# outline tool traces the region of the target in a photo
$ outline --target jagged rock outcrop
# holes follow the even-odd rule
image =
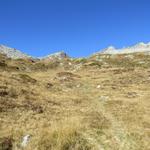
[[[66,58],[70,58],[69,57],[64,51],[62,51],[52,54],[49,55],[45,57],[44,57],[40,59],[47,60],[61,60]]]
[[[0,53],[5,54],[7,57],[15,59],[22,58],[29,58],[32,57],[28,55],[23,53],[20,51],[14,48],[12,48],[2,45],[0,45]]]

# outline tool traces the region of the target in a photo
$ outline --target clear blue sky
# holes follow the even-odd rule
[[[0,0],[0,44],[5,44],[5,45],[19,49],[33,56],[43,56],[60,50],[64,50],[66,52],[71,56],[77,57],[82,56],[87,56],[97,51],[110,45],[113,45],[120,48],[120,47],[127,46],[143,41],[144,42],[150,42],[150,0]]]

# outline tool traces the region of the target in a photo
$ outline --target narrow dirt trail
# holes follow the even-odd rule
[[[105,105],[105,101],[101,101],[94,93],[95,91],[93,92],[90,88],[88,89],[87,88],[85,93],[81,93],[87,96],[88,94],[89,99],[91,99],[93,107],[94,110],[100,113],[107,119],[111,122],[111,126],[109,130],[109,132],[112,136],[113,137],[112,140],[113,140],[115,144],[117,149],[114,150],[136,150],[136,144],[134,140],[130,138],[130,137],[122,122],[118,120],[112,115],[111,110],[110,112],[107,110],[106,109],[104,103]],[[97,143],[100,141],[96,141],[94,138],[94,142],[98,144],[95,145],[99,145],[99,148],[97,149],[101,150],[105,149],[101,143]],[[86,91],[88,90],[88,92]],[[107,141],[106,142],[107,144]]]
[[[136,149],[134,148],[136,143],[134,143],[134,141],[130,139],[126,130],[122,122],[121,122],[117,120],[116,119],[111,113],[111,112],[106,111],[104,104],[104,102],[100,102],[98,99],[95,103],[98,111],[100,111],[111,123],[111,132],[113,136],[114,134],[114,137],[113,137],[117,144],[118,148],[118,150],[129,150],[133,149],[131,150]]]

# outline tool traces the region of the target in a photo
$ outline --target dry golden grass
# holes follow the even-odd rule
[[[127,59],[122,56],[117,56],[112,58],[103,56],[103,61],[93,60],[98,58],[89,58],[88,60],[68,60],[59,66],[59,63],[48,65],[48,62],[41,62],[37,61],[33,62],[28,60],[8,60],[4,56],[0,68],[0,150],[12,149],[17,150],[23,149],[30,150],[146,150],[150,149],[149,138],[150,140],[150,108],[150,78],[149,57],[141,55],[135,56],[134,63],[132,59],[129,62],[125,61],[120,64],[122,60]],[[25,148],[21,147],[22,140],[25,135],[30,135],[30,139]],[[13,65],[21,68],[18,62],[22,62],[21,69],[12,68]],[[139,63],[145,60],[146,64],[134,65]],[[23,66],[27,69],[30,65],[29,69],[22,70]],[[69,61],[73,64],[67,66]],[[44,69],[39,67],[44,67]]]

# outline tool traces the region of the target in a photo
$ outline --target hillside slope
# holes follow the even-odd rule
[[[0,55],[0,150],[18,150],[22,149],[31,150],[146,150],[150,149],[149,141],[150,135],[150,100],[150,55],[138,53],[134,54],[126,54],[116,55],[98,54],[86,59],[72,59],[66,58],[62,60],[47,61],[38,59],[12,59],[8,58],[4,55]]]

